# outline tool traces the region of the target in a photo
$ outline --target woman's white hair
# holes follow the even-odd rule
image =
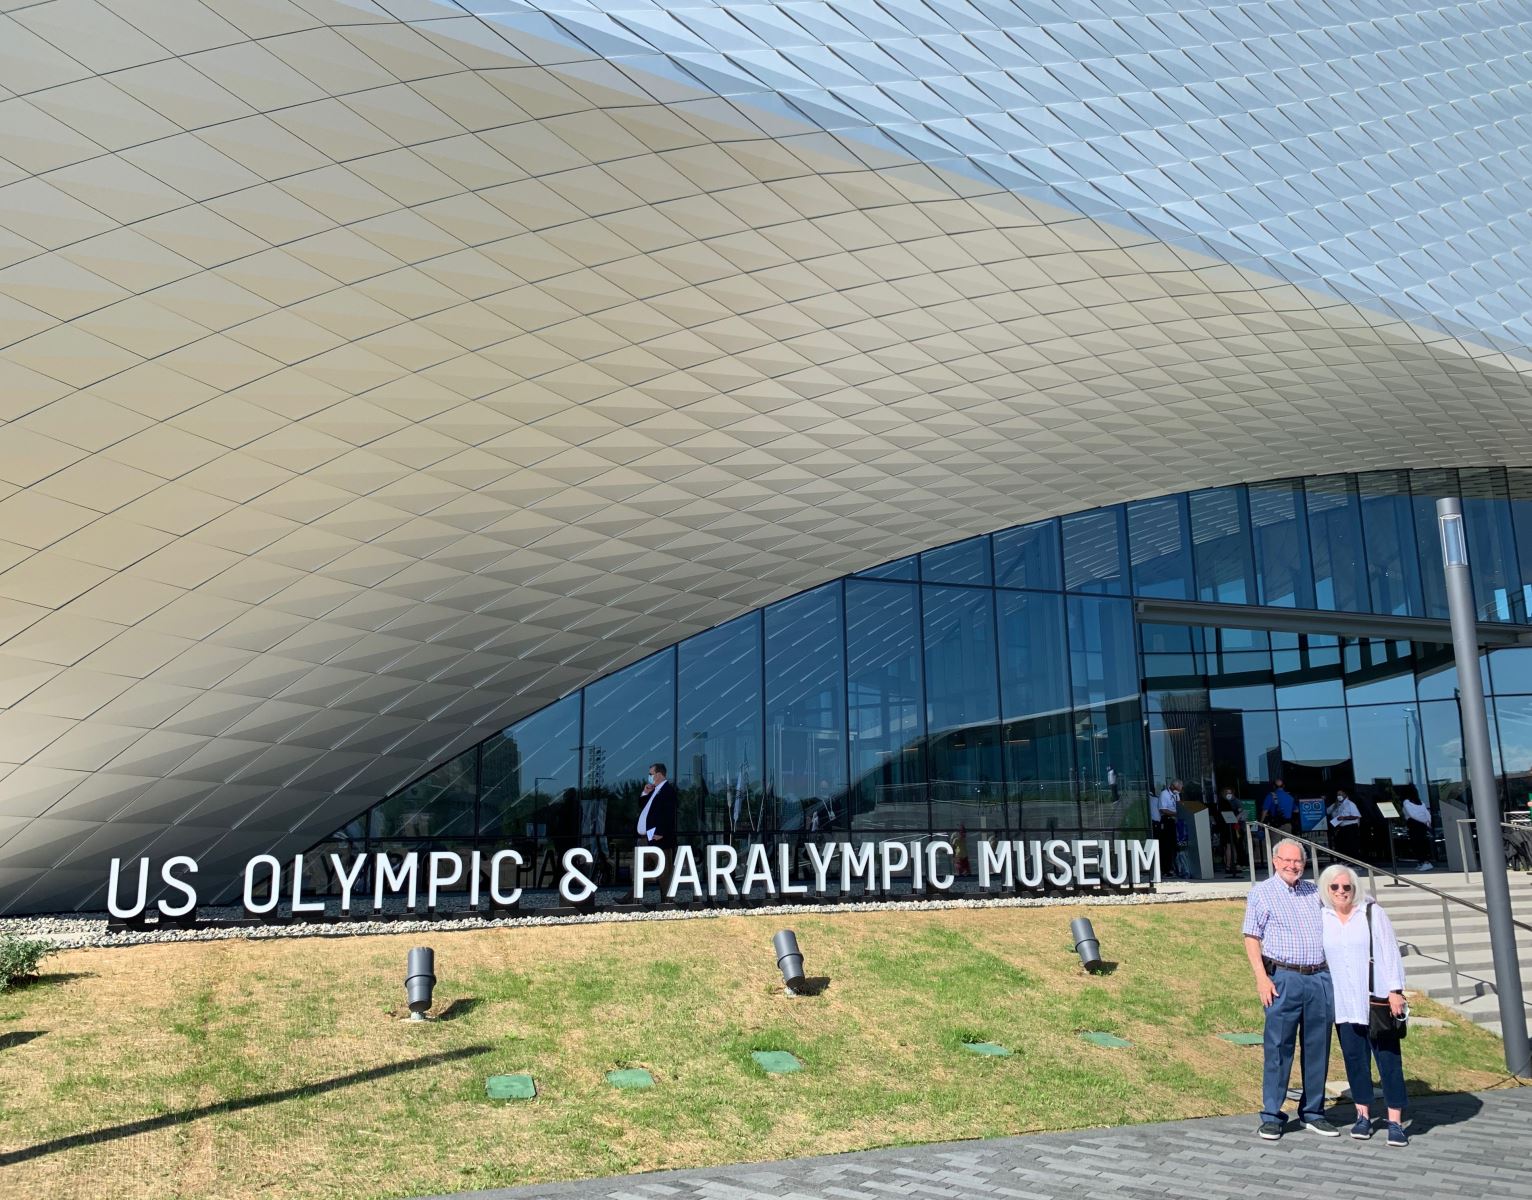
[[[1321,872],[1317,883],[1321,904],[1334,910],[1335,906],[1329,885],[1342,877],[1349,879],[1353,886],[1353,899],[1360,899],[1358,893],[1359,887],[1355,873],[1350,866],[1336,862]]]

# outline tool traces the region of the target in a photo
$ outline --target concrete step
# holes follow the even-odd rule
[[[1497,1037],[1503,1036],[1500,1018],[1498,996],[1490,990],[1481,994],[1473,995],[1451,1006],[1456,1011],[1466,1016],[1477,1025],[1494,1033]],[[1528,1020],[1532,1022],[1532,1005],[1527,1005]]]

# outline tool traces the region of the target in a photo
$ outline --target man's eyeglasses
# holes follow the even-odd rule
[[[1329,885],[1329,890],[1333,892],[1350,893],[1354,891],[1353,885],[1333,883]]]

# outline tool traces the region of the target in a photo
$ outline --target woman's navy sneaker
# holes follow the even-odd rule
[[[1409,1139],[1401,1123],[1390,1122],[1388,1127],[1387,1146],[1392,1147],[1406,1147],[1409,1143]]]
[[[1370,1117],[1359,1117],[1350,1130],[1351,1137],[1358,1140],[1369,1140],[1373,1133],[1373,1127]]]

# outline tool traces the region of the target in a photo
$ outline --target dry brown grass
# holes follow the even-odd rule
[[[0,1154],[20,1154],[0,1169],[0,1196],[180,1198],[403,1196],[559,1178],[1148,1119],[1250,1111],[1258,1090],[1260,1051],[1219,1041],[1216,1032],[1259,1028],[1259,1010],[1236,937],[1240,905],[1218,904],[857,914],[807,911],[795,922],[811,974],[829,976],[829,988],[814,998],[784,997],[769,946],[780,919],[749,917],[397,936],[195,943],[67,952],[49,961],[50,979],[0,998]],[[1458,1023],[1411,1035],[1405,1065],[1416,1089],[1462,1090],[1497,1080],[1498,1042]],[[454,1019],[421,1025],[398,1021],[406,949],[424,940],[438,951],[437,1011],[463,1000]],[[1086,977],[1072,952],[1067,922],[1083,910],[1094,920],[1106,954],[1124,964],[1110,976]],[[518,1070],[535,1074],[541,1095],[534,1103],[493,1104],[483,1097],[485,1076]],[[792,1049],[808,1069],[790,1077],[764,1077],[748,1057],[757,1048]],[[648,1092],[618,1092],[603,1083],[606,1070],[648,1065],[658,1084]],[[980,1060],[959,1049],[963,1039],[998,1040],[1018,1052],[1011,1060]],[[1080,1029],[1103,1029],[1133,1040],[1131,1050],[1100,1050],[1078,1040]]]

